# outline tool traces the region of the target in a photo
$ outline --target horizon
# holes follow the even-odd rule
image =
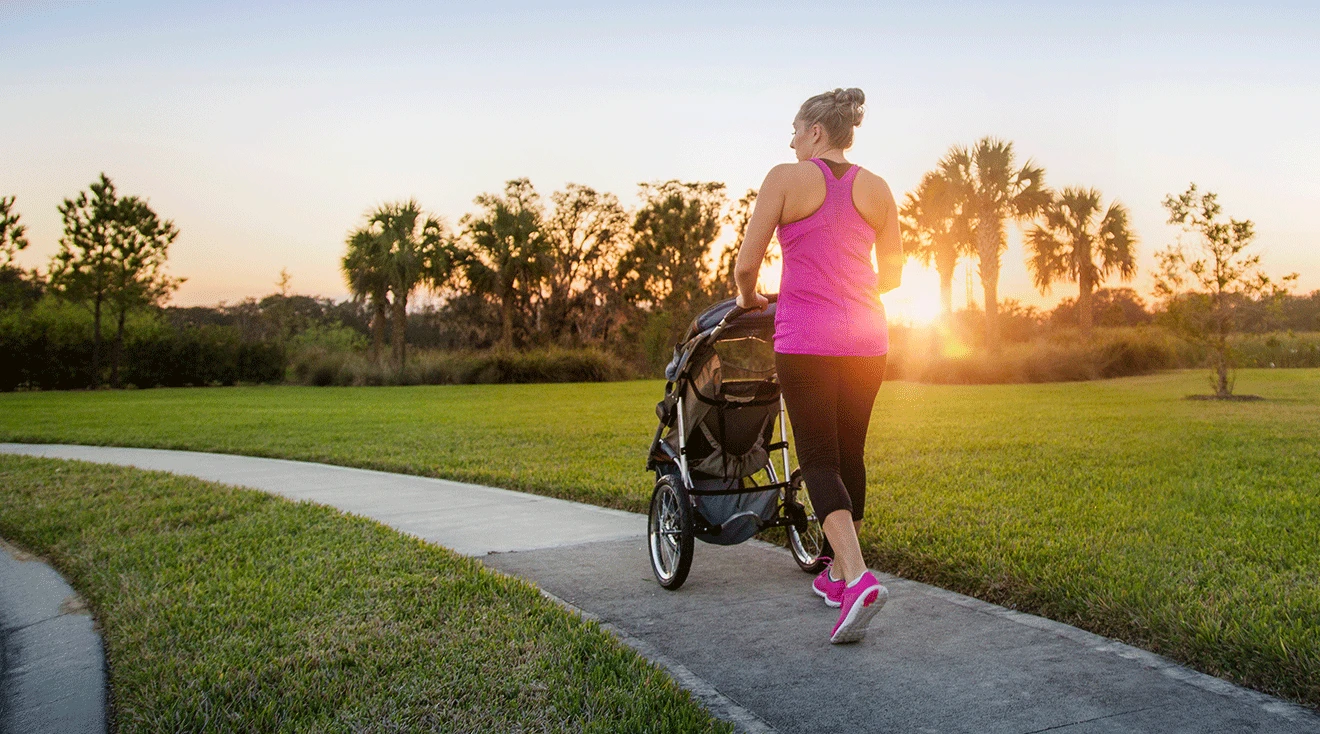
[[[581,4],[562,10],[515,3],[477,9],[462,7],[232,4],[219,8],[140,3],[110,9],[79,4],[11,3],[0,6],[2,93],[21,114],[0,118],[0,196],[14,195],[31,243],[19,264],[44,267],[56,249],[61,229],[56,206],[105,171],[123,193],[141,195],[183,232],[171,250],[170,272],[189,279],[172,300],[177,305],[211,305],[274,293],[281,269],[290,272],[292,292],[341,299],[348,294],[337,267],[345,236],[374,204],[413,197],[454,227],[476,196],[527,176],[544,198],[570,181],[609,192],[633,206],[638,181],[721,180],[734,201],[773,165],[794,159],[787,145],[790,121],[802,99],[829,88],[858,86],[867,93],[867,115],[848,157],[887,178],[898,202],[951,146],[993,135],[1013,142],[1020,160],[1043,164],[1050,187],[1091,186],[1129,206],[1138,240],[1138,278],[1104,285],[1133,288],[1149,302],[1153,252],[1178,240],[1159,202],[1193,183],[1219,194],[1227,216],[1255,221],[1264,268],[1273,276],[1299,271],[1298,293],[1320,289],[1320,226],[1308,214],[1320,209],[1320,46],[1320,8],[1285,2],[1244,9],[1220,5],[1114,3],[1104,8],[1068,9],[1031,2],[996,11],[953,2],[899,12],[880,6],[852,6],[835,18],[802,22],[793,6],[683,5],[666,8]],[[1015,227],[999,281],[1001,296],[1046,309],[1077,293],[1072,284],[1058,284],[1045,296],[1032,287]],[[937,299],[935,273],[909,262],[902,287],[883,299],[897,320]],[[955,276],[955,308],[965,300],[965,263]]]

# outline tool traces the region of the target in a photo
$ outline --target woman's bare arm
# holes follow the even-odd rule
[[[768,246],[782,214],[786,189],[785,180],[786,169],[791,168],[791,164],[784,164],[771,169],[760,188],[737,258],[734,270],[734,276],[738,291],[738,305],[745,307],[764,306],[763,299],[755,293],[760,270]]]
[[[885,293],[900,286],[904,261],[898,217],[898,209],[891,190],[883,179],[876,177],[880,185],[880,196],[885,207],[883,226],[876,231],[875,251],[877,266],[877,283],[880,293]]]

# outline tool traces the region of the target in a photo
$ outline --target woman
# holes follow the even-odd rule
[[[774,166],[762,184],[735,267],[739,307],[759,309],[769,304],[755,289],[765,251],[776,228],[782,249],[783,271],[775,323],[776,368],[793,428],[803,480],[836,557],[812,585],[831,607],[840,607],[840,615],[831,633],[831,643],[856,642],[864,637],[868,622],[886,601],[888,593],[864,564],[857,535],[864,509],[866,483],[863,450],[872,407],[884,375],[888,341],[884,309],[878,295],[899,286],[902,258],[896,206],[888,185],[879,176],[847,162],[844,155],[863,116],[864,93],[856,89],[838,89],[807,99],[794,120],[792,142],[798,163]]]

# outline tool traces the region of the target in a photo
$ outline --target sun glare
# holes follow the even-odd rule
[[[938,274],[932,269],[926,268],[915,262],[908,262],[905,266],[902,275],[902,286],[882,296],[888,320],[892,323],[916,326],[926,326],[935,323],[939,318],[941,309]]]

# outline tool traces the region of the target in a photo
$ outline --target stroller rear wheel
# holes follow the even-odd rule
[[[824,569],[827,563],[826,559],[833,555],[820,522],[812,507],[809,495],[803,482],[800,470],[794,470],[791,476],[787,496],[787,506],[791,508],[801,507],[801,512],[805,519],[800,530],[797,524],[787,526],[787,545],[799,567],[805,572],[815,574]]]
[[[657,481],[652,495],[648,520],[648,542],[652,569],[660,585],[668,590],[677,590],[684,582],[689,572],[694,552],[692,510],[688,494],[681,481],[675,475],[664,475]]]

